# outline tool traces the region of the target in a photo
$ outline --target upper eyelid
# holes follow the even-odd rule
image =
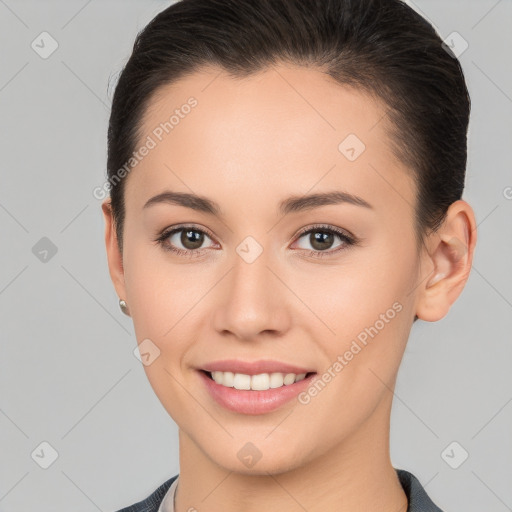
[[[196,226],[194,225],[184,225],[182,226],[172,227],[168,229],[162,231],[162,236],[168,237],[177,232],[178,232],[189,229],[189,230],[193,230],[202,232],[207,235],[210,239],[215,239],[214,235],[210,233],[210,231],[205,228]]]
[[[294,236],[302,236],[316,230],[320,231],[324,230],[325,231],[330,231],[340,236],[345,236],[349,238],[356,238],[346,230],[342,228],[337,228],[333,226],[318,224],[320,225],[314,225],[310,227],[303,228]]]

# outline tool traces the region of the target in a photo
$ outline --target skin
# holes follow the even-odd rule
[[[144,370],[156,394],[179,428],[180,475],[175,511],[201,510],[216,511],[357,511],[405,512],[408,502],[389,458],[390,413],[396,377],[415,315],[431,323],[444,317],[463,289],[469,275],[476,238],[475,214],[462,199],[452,204],[441,230],[427,238],[424,250],[416,252],[413,219],[416,189],[410,171],[391,152],[385,106],[360,91],[340,85],[317,69],[280,64],[245,79],[233,79],[219,69],[205,68],[159,91],[144,118],[142,140],[192,95],[199,103],[126,177],[126,211],[123,255],[119,251],[108,199],[104,200],[105,238],[110,274],[117,293],[128,305],[138,343],[149,337],[161,354]],[[245,415],[223,409],[210,397],[195,369],[212,360],[234,358],[243,360],[274,359],[325,372],[365,328],[372,326],[397,300],[403,308],[307,405],[293,400],[271,414]],[[165,228],[190,223],[215,235],[203,237],[202,255],[192,258],[167,252],[153,241]],[[280,201],[292,196],[339,190],[360,196],[373,206],[372,210],[349,204],[326,205],[282,216],[277,208]],[[218,202],[224,215],[219,218],[181,206],[162,203],[143,209],[146,200],[166,190],[195,193]],[[334,253],[344,242],[335,235],[323,251],[308,234],[297,237],[299,229],[321,223],[345,230],[361,241]],[[337,148],[350,132],[363,141],[367,149],[352,163]],[[249,234],[265,249],[250,265],[235,250]],[[250,469],[239,460],[236,453],[250,441],[258,448],[262,458]],[[182,244],[179,232],[171,242],[181,250],[195,246]],[[312,251],[328,253],[322,259],[307,254]]]

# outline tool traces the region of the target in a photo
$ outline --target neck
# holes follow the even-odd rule
[[[262,510],[269,512],[324,511],[351,512],[355,510],[369,512],[407,512],[408,501],[389,456],[389,419],[392,397],[390,393],[379,405],[368,419],[347,437],[324,453],[308,459],[306,464],[284,471],[255,475],[239,473],[219,466],[189,437],[180,428],[179,435],[180,459],[180,475],[175,500],[175,512],[183,512],[191,510],[207,510],[211,512],[254,512]]]

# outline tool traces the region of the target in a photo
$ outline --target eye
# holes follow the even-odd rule
[[[351,246],[358,244],[357,239],[338,228],[327,225],[318,225],[302,230],[298,236],[299,241],[304,238],[307,243],[311,244],[312,249],[302,248],[307,250],[307,256],[322,257],[336,253],[346,249]],[[164,230],[155,241],[165,250],[182,256],[193,257],[201,256],[208,248],[202,247],[206,239],[212,239],[213,235],[207,231],[193,226],[181,226],[170,229]],[[333,250],[329,250],[333,245],[336,238],[342,241]]]
[[[319,225],[301,231],[299,234],[299,241],[304,238],[307,244],[309,244],[313,249],[308,251],[308,256],[319,257],[323,257],[343,250],[357,243],[356,239],[343,231],[332,226],[324,225]],[[336,238],[342,241],[336,246],[334,250],[330,250],[334,243]],[[308,247],[300,247],[306,249]]]
[[[205,239],[211,239],[212,235],[205,231],[194,226],[183,226],[167,230],[161,233],[155,241],[165,250],[181,255],[190,257],[202,255],[205,249],[201,246],[204,244]]]

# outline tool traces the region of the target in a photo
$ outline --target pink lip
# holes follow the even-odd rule
[[[210,395],[218,404],[231,411],[243,414],[252,415],[262,414],[271,412],[279,408],[294,398],[308,387],[316,376],[316,373],[310,375],[302,380],[289,385],[285,385],[279,388],[272,388],[263,391],[247,390],[240,390],[224,386],[216,383],[205,371],[199,370],[198,373]]]
[[[256,375],[264,373],[291,373],[298,374],[314,372],[315,370],[300,367],[286,363],[270,360],[260,360],[252,362],[248,362],[233,359],[229,360],[223,360],[215,361],[198,368],[209,372],[216,371],[239,373],[250,375]]]

